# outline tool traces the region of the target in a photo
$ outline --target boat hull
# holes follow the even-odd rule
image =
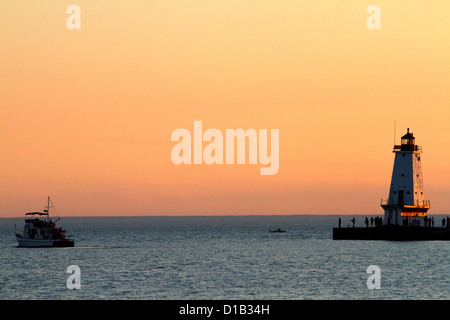
[[[18,247],[36,248],[41,247],[73,247],[74,245],[74,240],[64,239],[49,240],[43,239],[33,239],[25,238],[17,234],[16,233],[16,238],[18,242]]]

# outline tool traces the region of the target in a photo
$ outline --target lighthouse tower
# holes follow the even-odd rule
[[[429,200],[425,200],[422,171],[421,159],[422,147],[415,145],[415,139],[412,132],[411,134],[408,127],[407,133],[401,139],[401,145],[394,145],[395,158],[388,200],[382,200],[381,205],[385,212],[383,221],[383,225],[424,226],[428,210],[430,206]]]

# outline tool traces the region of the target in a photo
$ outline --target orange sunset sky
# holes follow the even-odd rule
[[[423,172],[426,198],[431,201],[430,214],[450,214],[450,0],[419,1],[338,1],[158,0],[59,1],[1,0],[0,8],[0,217],[22,217],[27,210],[42,210],[49,194],[61,216],[293,214],[383,214],[379,200],[387,198],[393,166],[394,120],[396,124],[396,143],[409,127],[423,149]],[[194,120],[203,121],[203,129],[216,128],[224,132],[228,128],[280,129],[279,173],[271,176],[260,175],[261,165],[173,165],[170,151],[177,144],[170,139],[173,130],[186,127],[192,134]],[[66,25],[69,5],[78,5],[81,10],[81,30],[69,30]],[[377,4],[381,11],[381,30],[368,30],[367,6]]]

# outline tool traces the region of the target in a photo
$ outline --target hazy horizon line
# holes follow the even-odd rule
[[[383,216],[384,212],[379,214],[231,214],[203,215],[114,215],[104,216],[100,215],[84,216],[51,216],[51,218],[129,218],[152,217],[165,217],[169,218],[171,217],[175,218],[194,217],[251,217],[272,217],[295,216],[333,216],[337,217],[342,216],[369,216]],[[6,217],[0,217],[0,219],[23,218],[22,216],[8,216]],[[449,216],[449,214],[444,214],[441,213],[437,214],[432,214],[427,216]]]

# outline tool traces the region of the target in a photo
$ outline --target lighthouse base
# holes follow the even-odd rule
[[[379,226],[372,228],[365,227],[351,228],[333,228],[333,240],[381,240],[404,241],[417,241],[440,240],[450,240],[450,228],[419,227],[386,226]]]

